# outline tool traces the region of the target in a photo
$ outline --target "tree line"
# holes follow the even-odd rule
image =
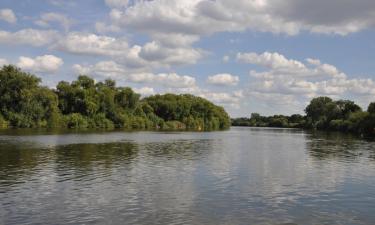
[[[137,129],[181,129],[208,130],[227,129],[230,125],[230,118],[224,108],[218,106],[205,99],[188,94],[178,95],[173,94],[157,95],[141,99],[140,94],[136,93],[129,87],[117,87],[115,81],[108,79],[104,81],[98,82],[86,75],[81,75],[73,82],[60,81],[54,90],[41,85],[41,79],[34,75],[23,71],[13,65],[5,65],[0,71],[0,128],[114,128]]]
[[[370,136],[375,136],[375,102],[370,103],[366,111],[352,101],[348,100],[339,100],[335,101],[328,97],[322,97],[313,98],[305,110],[306,115],[295,114],[290,116],[279,115],[269,116],[262,116],[257,113],[252,113],[250,118],[240,118],[232,119],[232,126],[267,127],[294,128],[314,129],[321,130],[337,131],[356,133],[356,134]]]

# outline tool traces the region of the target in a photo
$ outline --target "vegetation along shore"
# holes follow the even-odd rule
[[[197,130],[211,130],[226,129],[230,127],[230,118],[224,108],[217,106],[205,99],[187,94],[182,95],[168,94],[151,96],[143,99],[129,87],[117,87],[114,80],[106,80],[102,82],[96,82],[88,76],[80,76],[71,83],[64,81],[59,82],[54,90],[41,85],[41,79],[32,74],[24,72],[12,65],[6,65],[0,71],[0,128],[105,128],[144,129],[167,129],[178,130],[182,129]]]
[[[305,109],[306,115],[295,114],[290,116],[279,115],[269,116],[262,116],[257,113],[253,113],[250,118],[240,118],[232,119],[232,126],[239,126],[264,127],[296,128],[313,129],[329,131],[335,131],[348,132],[366,136],[375,136],[375,103],[370,103],[366,111],[362,110],[361,107],[356,104],[352,101],[346,100],[339,100],[335,101],[328,97],[318,97],[313,99]]]

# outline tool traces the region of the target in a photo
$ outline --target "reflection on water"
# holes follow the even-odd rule
[[[307,142],[307,148],[312,156],[317,158],[321,160],[327,160],[331,159],[338,160],[343,160],[352,161],[359,160],[362,158],[368,158],[374,161],[375,157],[375,149],[371,143],[367,141],[363,140],[359,140],[358,138],[348,135],[344,135],[339,133],[318,133],[312,134]]]
[[[209,224],[375,224],[375,165],[374,161],[375,149],[373,143],[340,134],[312,133],[290,129],[233,128],[229,131],[200,133],[117,132],[95,132],[75,133],[38,131],[34,134],[30,131],[4,131],[0,136],[0,224]]]

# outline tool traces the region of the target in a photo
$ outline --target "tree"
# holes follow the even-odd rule
[[[190,128],[197,129],[222,129],[230,127],[230,119],[224,108],[217,106],[205,99],[189,95],[177,95],[171,94],[152,96],[141,101],[140,96],[128,87],[116,87],[116,82],[110,79],[96,83],[95,80],[86,75],[82,75],[72,82],[60,81],[54,91],[40,85],[41,80],[34,75],[24,72],[13,66],[4,66],[0,71],[0,127],[5,127],[9,125],[15,127],[57,127],[80,128],[107,128],[116,127],[142,129],[168,127],[167,125],[180,129]]]
[[[351,113],[362,111],[361,107],[356,104],[352,101],[346,100],[339,100],[335,102],[339,110],[340,115],[340,119],[348,119]]]
[[[375,102],[373,102],[369,104],[367,111],[368,112],[371,114],[375,114]]]
[[[315,127],[321,129],[327,128],[329,126],[329,122],[334,119],[338,118],[341,112],[337,105],[331,98],[327,97],[319,97],[311,100],[310,104],[306,107],[305,111],[307,115],[308,118],[311,118],[312,123],[313,127]]]
[[[9,121],[10,125],[16,127],[40,127],[55,126],[59,115],[57,95],[49,89],[45,87],[41,87],[40,84],[41,80],[34,75],[23,72],[19,69],[13,66],[4,66],[0,71],[0,113],[4,116],[5,120]]]

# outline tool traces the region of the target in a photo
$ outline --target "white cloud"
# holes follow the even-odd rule
[[[66,16],[62,14],[58,13],[54,13],[50,12],[52,13],[45,13],[41,15],[39,20],[35,21],[35,25],[36,24],[42,27],[49,27],[52,25],[49,23],[55,22],[61,24],[61,26],[66,30],[64,31],[68,31],[70,27],[73,23],[73,20],[70,19]]]
[[[118,8],[126,7],[129,3],[129,1],[127,0],[105,0],[105,2],[109,7]]]
[[[33,58],[26,57],[22,56],[19,59],[19,63],[18,61],[17,66],[25,70],[31,71],[34,72],[40,72],[53,73],[57,72],[59,68],[63,65],[63,60],[53,55],[46,55],[42,56],[39,56],[33,59]]]
[[[226,105],[237,108],[240,106],[241,100],[244,96],[242,90],[237,91],[233,92],[213,92],[205,90],[202,94],[199,95],[202,97],[208,99],[213,102],[217,104],[224,105]]]
[[[123,80],[135,83],[147,83],[166,87],[181,88],[193,87],[196,85],[196,81],[194,77],[185,75],[181,75],[174,73],[161,73],[157,74],[145,72],[139,73],[132,71],[127,70],[126,68],[115,62],[111,61],[104,61],[98,63],[94,65],[84,66],[77,64],[73,66],[73,70],[78,74],[82,74],[93,75],[98,76],[104,78],[110,78],[118,80]]]
[[[191,35],[176,33],[156,33],[152,35],[152,38],[158,42],[161,45],[172,48],[175,47],[183,47],[183,46],[187,47],[199,40],[199,36],[197,35]]]
[[[238,76],[234,76],[230,74],[225,73],[223,74],[218,74],[211,76],[208,77],[207,82],[207,83],[216,85],[233,86],[237,85],[239,81],[240,80]]]
[[[122,31],[120,30],[122,29],[118,26],[112,24],[108,24],[103,22],[96,22],[95,25],[95,30],[100,33],[105,33],[112,32],[114,33]]]
[[[120,65],[112,61],[101,61],[94,65],[85,66],[77,64],[73,65],[72,69],[76,74],[93,75],[100,76],[98,77],[105,78],[110,78],[119,80],[127,78],[126,77],[126,70]]]
[[[261,54],[253,53],[238,53],[237,58],[238,62],[246,63],[261,66],[270,70],[265,72],[261,72],[251,71],[251,76],[258,78],[272,78],[276,76],[289,76],[293,78],[300,77],[305,77],[320,78],[325,77],[344,78],[347,76],[338,70],[335,66],[327,64],[323,64],[318,60],[310,59],[306,59],[309,65],[307,65],[299,61],[287,58],[281,54],[277,53],[265,52]]]
[[[222,61],[225,63],[229,62],[230,58],[230,57],[226,55],[227,56],[223,56]]]
[[[13,11],[10,9],[0,9],[0,20],[2,20],[12,24],[15,24],[17,22],[17,18]]]
[[[259,98],[272,98],[274,96],[278,97],[283,96],[289,99],[290,102],[301,101],[301,108],[307,99],[321,95],[330,96],[336,98],[344,98],[348,96],[359,99],[365,96],[371,96],[375,95],[375,82],[371,79],[349,79],[347,75],[339,70],[333,65],[323,63],[319,60],[310,58],[306,59],[306,64],[296,60],[288,59],[284,56],[278,53],[270,53],[266,52],[262,54],[250,53],[239,53],[237,57],[240,62],[261,66],[267,70],[262,72],[251,71],[250,74],[253,79],[249,86],[248,93]],[[274,103],[268,99],[270,105]]]
[[[92,55],[112,56],[116,56],[121,55],[126,53],[128,49],[128,42],[124,39],[117,39],[112,37],[106,36],[99,36],[94,34],[86,33],[72,32],[74,33],[69,33],[66,37],[62,38],[55,46],[57,49],[71,53],[75,54]]]
[[[196,81],[194,77],[185,75],[179,75],[175,73],[161,73],[157,74],[149,73],[139,73],[137,74],[130,74],[128,78],[130,81],[140,83],[148,83],[157,84],[165,87],[184,88],[193,87],[196,85]]]
[[[148,87],[144,87],[140,88],[133,88],[133,90],[137,93],[141,94],[144,97],[152,95],[155,95],[156,92],[155,92],[154,88]]]
[[[165,66],[174,65],[195,64],[202,56],[202,52],[201,50],[188,47],[172,47],[164,46],[158,42],[154,41],[145,44],[139,53],[139,56],[146,61],[155,62]]]
[[[3,65],[8,65],[9,63],[7,59],[0,58],[0,67],[5,66]]]
[[[298,71],[302,71],[306,70],[306,69],[305,65],[300,62],[299,61],[286,59],[284,56],[278,53],[273,53],[265,52],[261,54],[253,53],[238,53],[237,56],[237,60],[241,62],[246,63],[257,65],[280,71],[291,71],[289,70]]]
[[[152,34],[159,33],[171,33],[205,35],[219,32],[252,30],[256,31],[278,33],[283,33],[289,35],[295,35],[302,31],[307,31],[317,33],[324,33],[344,35],[370,28],[375,26],[375,3],[371,0],[364,0],[359,3],[350,1],[333,0],[328,2],[323,0],[312,1],[306,0],[287,0],[283,1],[275,0],[239,0],[235,1],[221,0],[212,1],[208,0],[165,0],[143,1],[135,1],[133,5],[126,7],[128,1],[114,1],[107,1],[107,4],[118,7],[123,7],[111,11],[110,16],[115,24]]]
[[[24,29],[13,33],[12,32],[4,31],[0,30],[0,43],[10,44],[15,45],[23,45],[21,44],[28,45],[38,47],[52,43],[52,42],[57,40],[58,36],[58,32],[54,30],[44,30],[28,29]]]
[[[267,3],[258,3],[261,1],[237,1],[234,3],[223,0],[214,1],[202,0],[193,0],[189,1],[179,0],[157,0],[153,1],[137,1],[134,6],[129,7],[121,11],[117,10],[111,13],[112,20],[117,24],[150,33],[168,33],[197,34],[201,35],[227,31],[242,31],[251,28],[262,31],[268,31],[276,33],[284,32],[290,34],[295,34],[298,30],[297,25],[293,22],[284,21],[282,18],[274,17],[266,13]]]
[[[123,38],[116,38],[108,36],[101,36],[93,34],[73,32],[69,34],[53,46],[57,49],[74,54],[95,55],[112,57],[110,58],[128,68],[136,68],[145,70],[149,70],[157,68],[167,68],[178,65],[194,64],[201,58],[204,53],[202,50],[183,46],[178,46],[179,44],[184,45],[194,40],[194,37],[181,37],[179,40],[175,37],[172,42],[167,45],[162,44],[165,42],[153,41],[146,43],[142,46],[137,45],[129,46],[127,40]]]

